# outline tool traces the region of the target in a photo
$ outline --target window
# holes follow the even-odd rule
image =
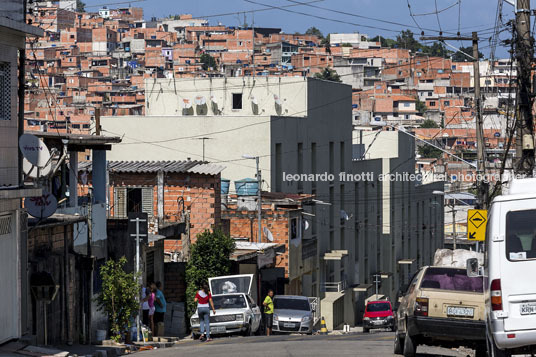
[[[490,80],[485,80],[485,85],[491,85],[492,83],[492,81]]]
[[[242,109],[242,93],[233,93],[232,96],[233,102],[233,106],[232,108],[236,110],[241,109]]]
[[[408,106],[409,108],[411,103],[407,102],[406,102],[404,103],[404,107],[408,108]]]
[[[433,92],[428,92],[428,96],[431,97],[433,94]]]
[[[116,187],[114,190],[114,217],[127,217],[128,212],[144,212],[151,216],[153,215],[153,191],[152,187]]]
[[[444,101],[444,106],[446,107],[450,106],[450,101]]]
[[[0,62],[0,120],[11,120],[11,74],[10,67],[9,63],[4,62]]]
[[[483,277],[468,277],[467,274],[466,269],[458,269],[435,267],[427,269],[420,286],[422,288],[447,290],[456,291],[462,291],[482,293],[483,291]]]
[[[536,230],[536,210],[523,210],[521,211],[512,211],[507,213],[506,218],[506,250],[507,258],[511,261],[521,261],[536,258],[536,237],[533,235]]]
[[[434,101],[430,101],[429,103],[430,107],[434,107],[436,104],[436,102]]]

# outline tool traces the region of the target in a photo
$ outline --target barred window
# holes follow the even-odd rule
[[[5,62],[0,62],[0,120],[11,120],[11,81],[10,64]]]

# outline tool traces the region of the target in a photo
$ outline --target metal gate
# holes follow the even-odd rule
[[[0,290],[0,300],[3,306],[0,310],[0,320],[2,323],[2,328],[0,328],[0,344],[9,340],[14,339],[19,337],[20,323],[20,305],[18,296],[20,293],[18,282],[20,278],[19,265],[19,256],[16,223],[16,214],[12,213],[0,215],[0,280],[2,288]]]

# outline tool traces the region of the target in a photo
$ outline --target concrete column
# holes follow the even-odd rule
[[[77,185],[78,183],[78,152],[70,151],[69,154],[69,164],[70,168],[69,175],[69,207],[77,207],[78,205]]]
[[[93,150],[92,157],[92,172],[93,194],[94,199],[95,203],[106,203],[106,169],[107,171],[106,150]]]

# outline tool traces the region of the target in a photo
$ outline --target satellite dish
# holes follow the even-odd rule
[[[36,218],[40,219],[44,219],[50,217],[56,211],[57,207],[57,201],[55,197],[51,194],[49,192],[43,191],[43,193],[41,196],[33,197],[27,197],[24,202],[24,205],[30,215]]]
[[[182,105],[184,109],[188,109],[192,107],[191,101],[188,99],[183,99],[183,101]]]
[[[271,242],[273,242],[274,239],[272,234],[270,230],[266,227],[263,227],[263,232],[267,239]]]
[[[252,96],[251,99],[251,100],[254,105],[258,105],[258,101],[256,97]]]
[[[303,231],[307,230],[308,229],[310,225],[308,221],[306,219],[302,219],[302,227]]]
[[[37,168],[39,167],[32,165],[25,157],[23,160],[23,171],[27,177],[34,178],[34,179],[39,177],[48,175],[50,173],[51,169],[51,163],[42,168]]]
[[[350,218],[346,212],[347,211],[341,210],[340,212],[340,216],[341,220],[346,220],[347,222]]]
[[[282,104],[282,103],[278,95],[274,94],[274,96],[275,104],[281,106]]]
[[[28,160],[30,164],[43,168],[49,164],[50,157],[50,153],[46,145],[39,138],[34,135],[28,134],[22,134],[19,139],[19,147],[24,157]]]
[[[206,104],[206,100],[204,96],[196,96],[195,98],[195,102],[198,106]]]

